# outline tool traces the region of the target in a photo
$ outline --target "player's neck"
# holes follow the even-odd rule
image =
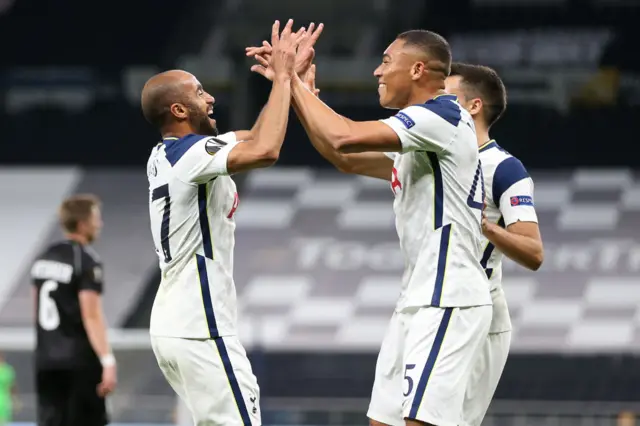
[[[435,83],[415,91],[412,95],[408,100],[409,101],[406,107],[413,105],[421,104],[425,103],[431,99],[441,95],[447,94],[444,90],[444,84],[435,84]]]
[[[186,125],[182,125],[182,122],[177,125],[161,129],[161,134],[163,139],[172,138],[176,138],[180,139],[190,134],[196,133],[190,126]]]
[[[476,131],[478,146],[480,147],[484,145],[489,141],[491,140],[488,129],[485,126],[476,124]]]
[[[88,245],[89,243],[88,238],[85,236],[81,234],[75,233],[68,233],[64,236],[69,240],[74,241],[82,245]]]

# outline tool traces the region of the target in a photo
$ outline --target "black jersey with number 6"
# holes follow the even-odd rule
[[[91,346],[83,324],[79,300],[79,291],[88,290],[102,293],[102,265],[96,253],[90,248],[73,241],[64,241],[52,245],[40,255],[33,265],[31,275],[37,294],[36,314],[37,334],[36,367],[41,370],[75,369],[99,366],[99,361]]]

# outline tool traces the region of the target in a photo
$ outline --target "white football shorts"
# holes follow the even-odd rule
[[[423,307],[394,312],[382,344],[376,366],[375,379],[368,414],[369,418],[391,426],[405,426],[405,418],[442,426],[458,426],[462,417],[463,403],[470,376],[482,346],[486,341],[492,317],[492,305],[458,308]]]
[[[480,426],[487,412],[506,364],[509,352],[512,334],[511,329],[511,322],[506,299],[503,289],[499,287],[491,291],[493,303],[493,317],[489,333],[474,366],[465,396],[461,426]]]
[[[243,347],[236,336],[219,337],[214,339],[191,339],[151,336],[152,347],[160,368],[169,384],[183,400],[192,414],[196,426],[252,426],[261,424],[261,417],[259,405],[259,389],[257,381]]]

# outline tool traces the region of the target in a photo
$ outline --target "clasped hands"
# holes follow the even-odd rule
[[[296,32],[292,31],[293,22],[290,18],[281,33],[279,21],[275,21],[272,27],[271,42],[264,40],[261,46],[246,47],[246,56],[254,58],[257,63],[251,67],[251,71],[259,74],[271,81],[278,78],[292,78],[294,73],[298,75],[308,89],[317,96],[320,91],[315,86],[315,66],[313,62],[315,55],[314,46],[325,26],[321,23],[316,27],[314,22],[310,23],[309,28],[302,27]]]

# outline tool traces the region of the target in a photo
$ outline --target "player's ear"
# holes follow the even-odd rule
[[[173,103],[170,107],[171,114],[180,119],[186,119],[188,116],[188,111],[186,107],[182,104],[178,103]]]
[[[419,61],[414,63],[411,69],[411,72],[412,80],[419,80],[426,71],[426,68],[424,62]]]
[[[469,113],[473,116],[475,116],[481,112],[483,107],[483,103],[481,98],[475,98],[469,101],[468,109]]]

